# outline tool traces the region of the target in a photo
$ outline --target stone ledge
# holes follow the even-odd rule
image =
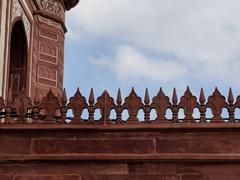
[[[131,163],[142,162],[168,162],[175,163],[192,162],[198,163],[196,162],[213,163],[229,163],[236,162],[240,163],[240,154],[196,154],[184,153],[180,154],[176,153],[164,153],[156,155],[146,154],[139,155],[133,154],[91,154],[86,153],[82,154],[78,154],[52,155],[0,155],[0,162],[11,162],[15,163],[20,162],[38,162],[38,163],[46,161],[59,162],[67,162],[65,161],[74,162],[127,162]]]

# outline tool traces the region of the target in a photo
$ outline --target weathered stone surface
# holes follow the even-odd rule
[[[4,136],[0,137],[0,154],[29,154],[30,152],[30,139],[26,138],[7,137],[2,137]]]
[[[107,176],[82,176],[82,180],[114,180],[112,179],[117,180],[180,180],[180,178],[176,176],[173,176],[169,175],[171,176],[162,175],[158,174],[160,175],[127,175],[111,176],[113,175]]]
[[[11,175],[0,175],[0,179],[3,180],[13,180],[13,176]],[[27,180],[27,179],[26,178],[26,180]]]
[[[30,176],[35,175],[46,175],[52,174],[65,175],[66,179],[69,176],[78,176],[79,174],[86,175],[112,175],[127,174],[127,164],[125,163],[120,162],[116,163],[112,162],[106,163],[97,162],[93,163],[94,162],[62,162],[56,163],[54,162],[48,163],[44,161],[38,161],[40,162],[32,163],[10,163],[4,162],[6,163],[1,163],[0,170],[0,175],[3,174],[11,175],[12,174],[22,174]]]
[[[135,140],[129,139],[98,139],[98,138],[94,140],[78,140],[60,139],[62,140],[54,139],[50,139],[36,140],[35,143],[35,153],[38,154],[53,154],[76,153],[97,153],[124,154],[128,153],[141,154],[147,154],[154,153],[155,149],[154,145],[154,141],[150,139],[133,139]]]
[[[15,129],[8,129],[6,125],[4,129],[0,129],[0,180],[104,180],[108,180],[112,179],[121,180],[156,180],[154,179],[172,180],[236,180],[240,178],[240,158],[238,154],[240,133],[234,129],[223,128],[221,129],[208,128],[196,129],[156,129],[146,128],[143,130],[136,128],[128,128],[124,129],[118,128],[99,128],[85,129],[71,128],[63,125],[64,128],[56,128],[56,126],[51,124],[45,128],[39,124],[35,126],[43,128],[34,128],[35,125],[25,128],[21,125],[16,125]]]
[[[158,153],[200,153],[213,154],[234,153],[240,153],[240,141],[237,140],[239,135],[240,134],[229,134],[225,136],[221,135],[221,133],[216,134],[210,134],[193,133],[188,135],[186,134],[181,135],[181,137],[177,136],[173,137],[173,136],[163,139],[164,138],[157,138],[156,144]]]

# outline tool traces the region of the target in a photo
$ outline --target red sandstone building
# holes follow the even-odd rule
[[[0,95],[6,97],[6,93],[11,89],[13,96],[18,95],[23,88],[26,91],[28,96],[33,97],[37,88],[42,95],[51,88],[56,94],[61,94],[63,87],[64,46],[64,36],[67,30],[65,23],[65,12],[75,6],[78,2],[78,0],[0,0],[0,22],[1,26],[0,33]]]
[[[216,88],[212,95],[206,98],[202,88],[199,98],[193,95],[189,88],[179,99],[175,88],[171,99],[165,95],[162,89],[151,99],[147,89],[144,98],[137,95],[133,88],[128,97],[123,99],[119,90],[116,98],[111,97],[106,90],[96,100],[92,89],[88,99],[82,95],[79,89],[73,97],[68,99],[65,92],[62,93],[64,56],[65,12],[77,4],[79,0],[0,0],[0,149],[0,180],[240,180],[240,120],[236,116],[236,109],[240,109],[240,96],[235,98],[230,88],[228,99]],[[222,111],[225,107],[228,112],[228,117],[222,118]],[[144,118],[140,120],[138,116],[139,110],[143,110]],[[172,115],[170,119],[166,117],[166,110],[171,110]],[[182,108],[185,118],[179,119],[179,112]],[[206,113],[207,108],[211,110],[213,117],[208,117]],[[88,111],[88,117],[82,117],[83,109]],[[199,110],[200,117],[194,117],[194,110]],[[125,109],[128,113],[128,118],[124,120],[123,113]],[[96,109],[100,110],[101,117],[97,120]],[[151,117],[151,111],[156,111],[157,117]],[[68,110],[72,111],[72,117],[67,117]],[[117,115],[113,118],[109,116],[112,111]],[[41,97],[35,96],[36,91],[40,93]],[[21,89],[25,89],[27,93],[20,93]],[[49,89],[53,90],[46,93]]]

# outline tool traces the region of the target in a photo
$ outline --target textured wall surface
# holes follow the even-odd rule
[[[0,170],[0,180],[111,180],[109,179],[123,180],[129,179],[134,180],[204,180],[235,180],[240,178],[240,174],[239,170],[240,164],[240,133],[237,126],[224,126],[214,124],[199,128],[191,127],[184,125],[180,128],[172,124],[163,128],[157,128],[161,125],[155,125],[151,127],[142,125],[141,127],[118,125],[109,127],[90,125],[85,126],[71,125],[48,125],[44,124],[34,125],[2,125],[0,128],[0,159],[1,163]]]

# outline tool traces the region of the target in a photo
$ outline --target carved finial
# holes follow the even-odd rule
[[[8,94],[7,101],[7,105],[11,105],[13,99],[12,98],[12,89],[10,87]]]
[[[221,94],[217,87],[215,87],[215,89],[214,93]]]
[[[125,98],[125,103],[123,105],[124,109],[127,109],[128,111],[129,116],[128,120],[134,122],[132,121],[138,122],[138,118],[137,117],[139,109],[140,109],[145,105],[143,105],[141,97],[138,96],[134,90],[134,88],[132,88],[132,90],[128,97]]]
[[[206,100],[203,88],[201,88],[201,90],[199,100],[202,106],[206,101]]]
[[[149,105],[150,104],[150,100],[149,95],[147,87],[145,91],[145,96],[144,101],[145,105]]]
[[[89,99],[89,104],[92,105],[94,104],[95,98],[94,100],[94,95],[93,88],[91,88]]]
[[[178,101],[176,89],[174,86],[173,92],[172,101],[174,105],[176,105]]]
[[[38,88],[36,88],[34,99],[34,104],[37,105],[39,104],[40,100],[40,93]]]
[[[217,88],[215,88],[215,90],[212,95],[208,98],[207,107],[211,108],[213,116],[212,120],[217,121],[222,120],[222,116],[221,116],[223,108],[227,108],[228,106],[227,101],[226,103],[226,98],[219,92]]]
[[[130,94],[134,93],[135,95],[136,93],[134,88],[133,86]]]
[[[122,104],[122,100],[120,87],[118,90],[117,99],[117,104],[120,105]]]
[[[234,100],[232,89],[230,86],[229,90],[228,99],[229,104],[233,104]]]
[[[162,87],[160,87],[159,94],[164,94]]]
[[[109,94],[107,90],[105,88],[104,93],[104,97],[108,96]]]
[[[52,122],[50,121],[55,121],[55,117],[57,113],[57,110],[59,110],[61,106],[61,104],[59,98],[54,94],[52,89],[50,89],[46,96],[43,98],[42,99],[39,105],[39,108],[44,110],[45,117],[43,118],[46,120]]]
[[[73,96],[82,95],[80,91],[80,88],[78,86],[76,93],[75,91],[75,95]]]
[[[62,105],[66,105],[67,101],[67,97],[65,88],[64,88],[61,100],[62,104]]]

